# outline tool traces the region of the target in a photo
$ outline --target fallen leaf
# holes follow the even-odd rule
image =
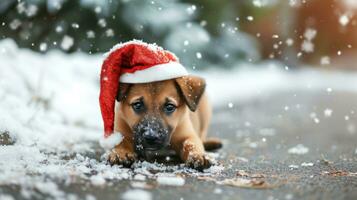
[[[238,170],[237,172],[237,176],[247,177],[252,178],[263,178],[266,176],[263,174],[250,174],[243,170]]]
[[[335,170],[333,171],[326,171],[322,172],[323,175],[334,176],[332,177],[347,176],[357,176],[357,173],[349,172],[341,170]]]
[[[266,182],[265,180],[259,179],[252,179],[238,178],[234,178],[232,179],[226,179],[222,181],[218,181],[217,184],[233,186],[238,187],[248,188],[257,189],[268,189],[277,187],[280,185],[275,184],[271,184]]]

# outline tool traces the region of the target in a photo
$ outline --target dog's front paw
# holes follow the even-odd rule
[[[108,163],[112,165],[118,164],[116,165],[122,165],[125,167],[131,167],[131,165],[137,160],[137,156],[134,152],[124,151],[126,150],[113,149],[109,155],[108,158]]]
[[[209,168],[213,165],[212,161],[207,155],[201,154],[189,153],[188,158],[187,156],[186,162],[185,162],[188,167],[201,171],[202,171],[205,169]]]

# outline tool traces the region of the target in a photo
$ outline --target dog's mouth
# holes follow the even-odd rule
[[[142,138],[139,138],[135,139],[135,150],[138,155],[142,157],[146,157],[147,154],[156,154],[154,153],[162,150],[169,146],[169,142],[162,142],[154,144],[148,144],[143,141]]]

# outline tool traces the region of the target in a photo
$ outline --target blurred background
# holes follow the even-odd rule
[[[316,67],[352,69],[356,69],[357,57],[357,0],[219,0],[120,0],[0,0],[0,39],[11,38],[21,47],[44,53],[52,49],[59,49],[69,54],[79,51],[88,54],[93,54],[106,52],[115,44],[133,39],[141,39],[147,42],[156,43],[176,53],[187,67],[194,69],[219,68],[231,68],[241,62],[258,62],[271,59],[278,60],[290,67],[305,65]]]
[[[357,199],[357,77],[357,59],[357,0],[0,0],[0,199],[124,199],[122,195],[132,192],[134,197],[141,198],[143,193],[150,199],[253,199]],[[157,44],[175,53],[190,72],[206,78],[207,84],[207,93],[213,105],[214,113],[209,135],[223,139],[223,149],[212,154],[219,164],[203,174],[193,172],[182,165],[170,167],[155,163],[139,162],[131,169],[107,165],[105,151],[100,145],[103,137],[103,124],[98,101],[99,89],[99,74],[105,53],[115,45],[133,39]],[[156,178],[164,175],[185,178],[183,187],[161,187]],[[222,182],[243,179],[245,188],[247,184],[264,190],[255,190],[224,186]]]

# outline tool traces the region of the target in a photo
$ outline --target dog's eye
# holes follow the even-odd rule
[[[174,104],[168,103],[166,105],[165,103],[163,110],[165,113],[169,114],[173,113],[176,109],[176,106]]]
[[[139,112],[143,111],[145,107],[144,108],[144,103],[140,101],[141,102],[135,102],[131,104],[132,107],[135,112]]]

